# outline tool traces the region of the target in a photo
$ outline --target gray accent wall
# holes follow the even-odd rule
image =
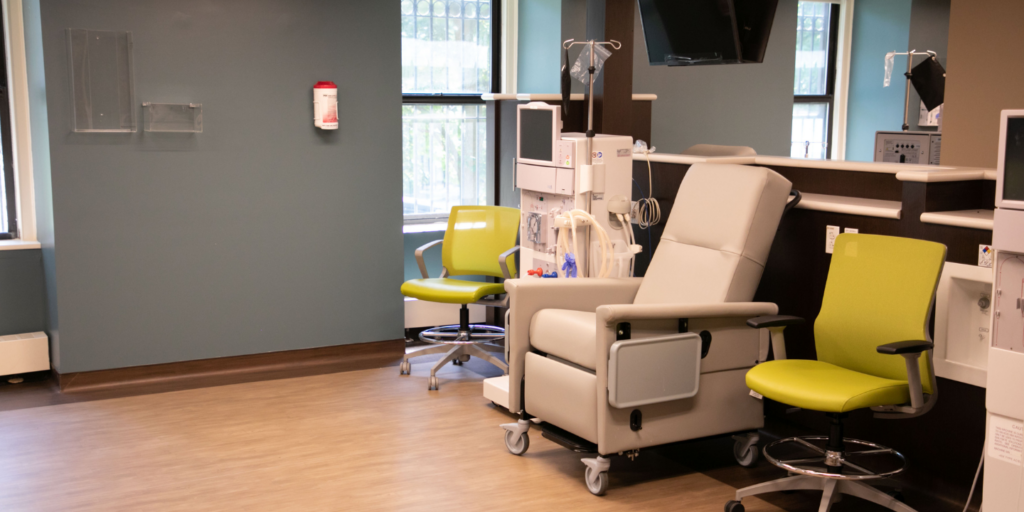
[[[711,144],[751,146],[760,154],[788,156],[790,147],[795,60],[797,0],[780,0],[763,64],[749,64],[682,67],[650,66],[648,59],[639,12],[635,14],[634,45],[634,93],[651,93],[659,95],[653,106],[651,143],[662,153],[678,153],[695,144]]]
[[[42,331],[46,328],[44,287],[41,250],[8,250],[0,251],[0,336],[14,334]]]
[[[49,173],[40,166],[43,151],[36,152],[38,194],[52,193],[52,220],[46,218],[50,203],[40,199],[40,229],[51,311],[60,315],[54,366],[66,373],[392,339],[402,337],[403,241],[401,231],[400,19],[398,2],[283,0],[46,0],[26,2],[27,32],[40,34],[44,69],[33,69],[33,94],[45,87]],[[136,106],[144,102],[203,103],[203,134],[142,133],[140,107],[138,131],[128,134],[71,133],[65,28],[132,31]],[[312,86],[321,79],[338,83],[340,130],[329,132],[313,128]],[[29,49],[30,68],[39,55],[39,47]],[[51,313],[51,331],[57,329],[56,315]]]

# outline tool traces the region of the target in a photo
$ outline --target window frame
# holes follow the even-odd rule
[[[18,204],[18,183],[14,161],[12,133],[13,128],[10,105],[10,92],[8,71],[9,63],[9,54],[7,40],[7,13],[3,12],[3,21],[0,25],[0,48],[3,52],[3,61],[0,70],[0,148],[2,148],[2,168],[5,191],[5,201],[7,220],[7,231],[0,231],[0,240],[10,240],[19,238],[19,232],[20,218]]]
[[[491,0],[491,17],[491,70],[490,91],[483,93],[402,93],[402,104],[428,104],[451,105],[486,104],[482,97],[485,94],[499,93],[501,87],[502,37],[502,0]],[[403,221],[404,225],[433,223],[447,220],[450,213],[403,214]],[[493,147],[493,141],[488,138],[486,147]]]
[[[829,27],[828,52],[826,66],[826,94],[820,95],[802,95],[794,94],[793,103],[824,103],[828,104],[827,116],[825,121],[826,131],[824,139],[825,147],[824,159],[831,159],[833,148],[833,128],[835,116],[836,84],[837,73],[841,7],[839,3],[828,2],[829,6]]]

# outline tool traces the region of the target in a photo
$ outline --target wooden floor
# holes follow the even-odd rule
[[[441,390],[426,391],[430,362],[414,364],[412,376],[400,376],[394,367],[24,408],[0,412],[0,456],[4,470],[0,479],[0,511],[134,511],[509,510],[652,510],[721,511],[737,487],[782,476],[782,472],[763,463],[752,469],[739,468],[731,460],[729,438],[683,443],[644,452],[636,461],[613,458],[610,490],[605,497],[593,497],[583,485],[581,457],[533,433],[529,452],[520,458],[507,453],[499,424],[514,419],[481,397],[481,378],[497,371],[476,358],[461,368],[448,365],[441,373]],[[816,511],[818,497],[806,492],[743,500],[747,511]],[[851,497],[834,507],[834,511],[879,510]]]

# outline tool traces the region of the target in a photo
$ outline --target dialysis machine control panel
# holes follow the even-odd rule
[[[876,131],[874,162],[901,163],[928,165],[939,165],[941,149],[941,133],[925,132]]]

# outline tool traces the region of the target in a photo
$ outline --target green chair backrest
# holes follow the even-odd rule
[[[498,277],[503,277],[499,262],[499,255],[515,246],[520,220],[520,210],[514,208],[495,206],[456,206],[451,210],[442,248],[442,264],[451,276],[468,275],[484,275]],[[508,268],[511,275],[516,275],[514,258],[510,258]]]
[[[937,286],[946,255],[946,247],[939,243],[896,237],[860,234],[840,234],[836,240],[820,312],[814,324],[814,333],[818,360],[863,373],[896,380],[907,380],[905,360],[902,356],[878,354],[875,347],[884,344],[909,340],[928,340],[927,325]],[[932,393],[932,371],[929,357],[920,357],[923,392]]]

